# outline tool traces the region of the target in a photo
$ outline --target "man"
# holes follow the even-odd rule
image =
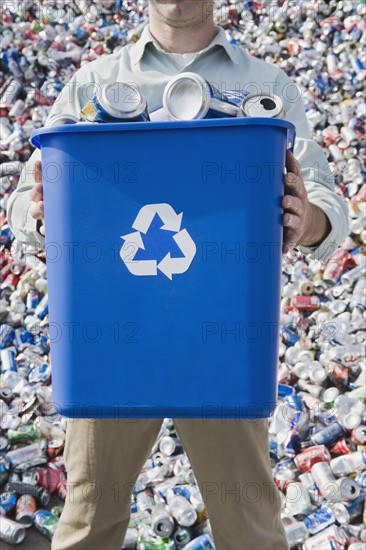
[[[91,95],[91,83],[100,84],[119,81],[136,83],[151,108],[159,106],[166,83],[178,72],[189,71],[198,73],[224,90],[261,91],[277,94],[282,98],[288,119],[295,124],[297,131],[295,154],[287,153],[286,193],[283,199],[284,253],[297,246],[299,250],[321,260],[327,260],[348,233],[347,209],[344,201],[334,192],[334,181],[325,157],[319,146],[311,140],[303,105],[300,97],[294,93],[297,89],[283,71],[251,56],[227,41],[224,31],[214,26],[213,15],[214,3],[207,0],[149,0],[150,21],[138,42],[83,66],[65,87],[53,106],[50,115],[65,113],[78,114]],[[189,458],[207,507],[217,550],[286,550],[288,546],[280,516],[280,498],[272,479],[268,448],[268,419],[248,420],[210,419],[203,423],[200,419],[174,419],[175,427]],[[68,473],[69,491],[61,518],[52,543],[53,550],[120,550],[129,521],[131,489],[151,449],[160,429],[162,419],[140,419],[129,422],[106,419],[77,419],[69,422],[64,456]],[[25,242],[44,241],[42,182],[39,151],[35,151],[25,167],[17,189],[9,200],[8,215],[10,224],[17,238]]]

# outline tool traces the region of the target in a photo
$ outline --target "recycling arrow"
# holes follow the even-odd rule
[[[120,250],[120,256],[127,268],[133,275],[142,276],[146,276],[157,275],[159,269],[165,276],[171,280],[173,275],[186,272],[189,268],[196,253],[196,246],[194,242],[186,229],[180,230],[182,222],[183,212],[177,214],[173,208],[168,204],[164,203],[152,204],[143,206],[138,213],[132,227],[135,231],[120,237],[125,241]],[[156,214],[158,214],[164,225],[159,229],[177,233],[173,237],[176,244],[181,250],[183,257],[172,257],[169,251],[159,263],[155,259],[141,260],[134,260],[139,249],[145,250],[144,244],[141,233],[146,234]]]
[[[161,260],[157,267],[161,271],[170,279],[172,279],[172,275],[175,274],[183,273],[187,271],[196,253],[196,245],[186,230],[185,228],[172,237],[173,238],[181,250],[185,257],[181,258],[171,258],[170,252]]]
[[[158,214],[164,223],[164,224],[160,229],[178,232],[180,229],[183,213],[177,215],[173,208],[169,204],[163,203],[157,204],[147,205],[141,208],[132,227],[134,229],[143,233],[147,232],[155,215]]]

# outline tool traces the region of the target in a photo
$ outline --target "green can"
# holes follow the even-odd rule
[[[34,441],[38,438],[33,424],[30,425],[26,425],[22,426],[15,430],[11,429],[8,430],[7,435],[9,441],[13,442]]]
[[[55,531],[58,523],[58,518],[54,514],[47,510],[41,509],[36,512],[33,517],[34,524],[37,529],[45,536],[50,540],[52,540]]]
[[[175,550],[175,544],[171,539],[167,538],[156,537],[152,537],[147,540],[138,540],[137,545],[137,550]]]

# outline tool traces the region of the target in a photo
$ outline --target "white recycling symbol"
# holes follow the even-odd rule
[[[133,274],[139,276],[150,276],[157,275],[159,270],[171,280],[173,275],[184,273],[188,270],[196,253],[196,246],[186,229],[180,229],[182,221],[183,213],[177,214],[173,208],[167,203],[161,203],[157,204],[149,204],[142,207],[138,213],[132,227],[135,231],[120,237],[125,240],[120,250],[120,256],[129,271]],[[173,238],[176,244],[181,250],[183,257],[174,258],[169,251],[159,263],[155,259],[139,260],[134,259],[139,249],[145,250],[144,244],[141,234],[146,234],[156,214],[160,217],[164,225],[159,229],[174,232]]]

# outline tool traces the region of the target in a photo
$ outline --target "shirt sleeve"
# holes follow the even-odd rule
[[[30,215],[30,207],[32,203],[31,197],[31,193],[34,183],[34,178],[33,174],[35,163],[42,158],[40,149],[35,149],[23,168],[20,175],[17,187],[10,196],[7,203],[7,215],[8,223],[17,240],[26,244],[38,247],[45,247],[45,238],[37,231],[37,221]],[[78,116],[82,107],[87,101],[87,94],[85,88],[85,78],[82,78],[86,72],[83,66],[75,74],[69,82],[64,87],[55,101],[46,120],[45,126],[47,126],[52,116],[58,114],[72,114]]]
[[[334,177],[324,152],[320,146],[310,138],[310,133],[304,105],[301,96],[301,92],[297,85],[281,70],[279,83],[287,115],[286,118],[296,126],[296,136],[294,150],[294,154],[300,164],[302,175],[310,202],[322,209],[327,216],[331,226],[331,231],[319,246],[309,246],[297,245],[297,249],[302,253],[318,260],[327,261],[339,246],[349,233],[348,209],[345,199],[336,193]]]

